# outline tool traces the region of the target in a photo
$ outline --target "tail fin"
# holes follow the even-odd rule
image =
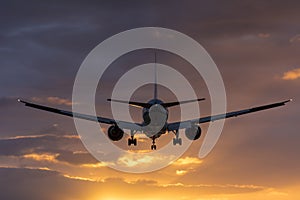
[[[157,99],[157,95],[158,97],[157,92],[158,94],[157,87],[157,67],[156,62],[157,64],[156,55],[156,51],[155,54],[155,59],[154,74],[154,99]]]

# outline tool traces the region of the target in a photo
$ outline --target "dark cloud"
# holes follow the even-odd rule
[[[32,177],[41,177],[44,175],[48,176],[48,178],[52,176],[57,176],[57,174],[52,172],[47,172],[41,171],[35,172],[32,170],[25,170],[7,169],[3,169],[3,167],[0,171],[2,177],[0,181],[1,187],[1,199],[10,199],[14,200],[19,199],[32,199],[43,198],[41,194],[36,194],[30,193],[30,190],[32,190],[30,186],[26,184],[28,180],[32,179]],[[20,178],[18,177],[23,177],[22,180],[26,180],[25,182],[15,181],[19,179]],[[16,184],[20,184],[16,187],[12,187],[12,185]],[[17,190],[18,192],[15,191]],[[52,198],[47,198],[50,199]]]
[[[31,200],[44,199],[48,200],[59,199],[67,199],[72,196],[75,199],[83,199],[85,195],[78,192],[80,185],[77,181],[65,178],[60,174],[56,172],[52,171],[37,170],[27,169],[17,169],[1,168],[0,171],[1,178],[0,183],[1,187],[0,198],[3,199],[17,200],[18,199]],[[85,194],[88,194],[88,190]]]
[[[47,154],[54,155],[56,160],[64,162],[75,165],[88,164],[94,164],[99,162],[94,158],[86,151],[78,137],[73,137],[70,135],[63,136],[51,135],[38,135],[36,136],[31,136],[19,137],[7,139],[0,139],[0,156],[12,156],[19,157],[21,162],[24,158],[24,156],[32,154],[43,155]]]
[[[76,165],[85,164],[95,164],[99,162],[99,161],[94,158],[90,153],[86,152],[76,153],[68,151],[63,151],[65,152],[60,152],[58,156],[55,158],[58,160],[72,164]]]
[[[1,145],[1,151],[2,155],[18,155],[18,153],[27,152],[28,152],[35,149],[46,151],[53,151],[61,149],[83,150],[78,148],[79,144],[80,146],[80,140],[77,138],[62,137],[58,136],[48,135],[44,135],[46,136],[28,136],[5,139],[0,139]]]
[[[243,56],[252,54],[248,51],[244,52],[239,50],[243,44],[238,42],[236,46],[237,52],[228,51],[227,44],[224,48],[226,52],[214,52],[221,47],[224,40],[235,38],[250,38],[263,32],[269,34],[272,42],[278,41],[278,35],[288,43],[289,38],[297,33],[290,34],[283,26],[291,26],[291,32],[297,32],[297,22],[299,15],[296,8],[297,2],[283,3],[275,0],[271,5],[266,1],[254,3],[250,1],[243,2],[233,1],[224,3],[219,1],[206,2],[202,1],[189,1],[182,3],[167,1],[162,2],[158,1],[147,2],[133,1],[122,3],[118,1],[93,1],[88,3],[76,2],[44,2],[32,1],[21,6],[13,1],[4,3],[2,10],[3,16],[1,26],[1,35],[4,53],[1,58],[1,71],[3,76],[0,80],[3,85],[9,84],[12,89],[2,88],[4,95],[33,96],[44,97],[50,94],[61,97],[70,98],[74,79],[77,71],[83,59],[94,46],[111,35],[126,29],[142,26],[160,26],[173,28],[188,34],[206,44],[206,46],[221,65],[227,62],[224,55],[237,53],[233,60],[240,65],[242,61],[249,62],[253,58]],[[111,77],[115,74],[106,74]]]

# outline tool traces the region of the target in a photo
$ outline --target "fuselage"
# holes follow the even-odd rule
[[[144,134],[150,138],[157,138],[159,137],[166,132],[167,123],[168,117],[168,109],[162,106],[163,103],[164,102],[158,99],[153,99],[148,102],[151,106],[148,108],[143,108],[143,116]]]

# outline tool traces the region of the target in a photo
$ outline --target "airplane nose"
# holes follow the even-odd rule
[[[154,104],[156,105],[151,106],[149,111],[151,112],[152,110],[152,112],[167,113],[166,109],[162,106],[158,104]]]
[[[150,107],[149,112],[150,124],[147,125],[147,128],[144,129],[147,130],[148,137],[152,136],[158,133],[163,129],[165,125],[167,120],[168,114],[167,110],[162,106],[158,104],[157,104]]]
[[[162,125],[162,127],[165,123],[167,118],[167,113],[166,109],[162,106],[158,104],[154,105],[149,109],[149,114],[151,121],[151,123],[156,125]]]

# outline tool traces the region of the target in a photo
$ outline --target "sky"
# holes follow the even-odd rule
[[[300,25],[299,2],[290,0],[286,1],[190,1],[133,1],[32,1],[1,1],[0,14],[0,193],[0,199],[46,199],[77,200],[160,199],[236,200],[247,199],[283,200],[300,198],[300,182],[299,135],[300,92]],[[212,152],[203,159],[198,158],[198,152],[203,140],[208,124],[202,124],[203,134],[180,158],[165,168],[153,172],[138,174],[121,172],[110,168],[98,161],[86,150],[77,134],[72,118],[36,110],[24,106],[15,100],[20,98],[37,103],[68,110],[72,110],[72,90],[77,71],[88,53],[98,44],[113,35],[129,29],[148,26],[155,27],[163,27],[179,31],[191,37],[201,44],[214,60],[222,76],[226,91],[228,110],[236,110],[284,100],[292,98],[293,102],[279,108],[226,120],[221,136]],[[110,104],[106,100],[111,94],[115,84],[122,75],[133,67],[148,62],[153,62],[153,49],[133,52],[118,59],[107,69],[97,88],[96,102],[97,114],[106,117],[111,117]],[[191,66],[183,60],[168,52],[158,51],[158,62],[172,66],[187,77],[199,98],[206,97],[207,101],[199,103],[203,115],[210,114],[210,99],[205,83],[200,75],[195,74]],[[145,85],[137,90],[131,99],[146,101],[152,97],[152,85]],[[165,101],[172,101],[176,97],[167,88],[159,87],[159,97]],[[145,162],[145,167],[162,158],[133,160],[126,158],[122,164],[135,166],[135,162]],[[139,142],[138,151],[148,150],[152,141],[142,138]],[[176,108],[170,110],[170,121],[178,119],[180,110]],[[130,112],[137,121],[141,120],[141,111],[133,107]],[[115,144],[126,150],[133,149],[126,146],[127,142],[125,138]],[[168,134],[161,141],[171,140],[173,136]],[[157,140],[158,146],[163,144]]]

